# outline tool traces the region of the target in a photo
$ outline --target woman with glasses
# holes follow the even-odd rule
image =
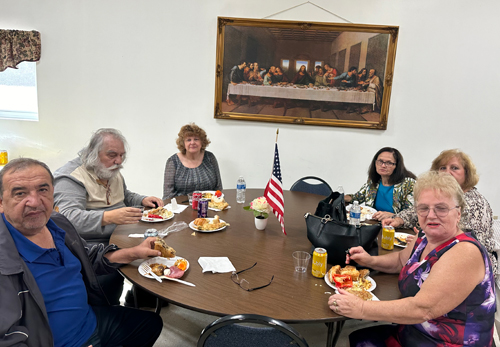
[[[485,247],[489,253],[494,272],[497,275],[497,257],[495,251],[495,243],[493,235],[493,212],[488,202],[482,194],[480,194],[475,186],[479,180],[476,168],[471,159],[468,155],[457,149],[444,150],[432,163],[431,170],[450,173],[457,181],[463,190],[466,203],[466,207],[462,212],[462,218],[461,222],[464,230],[473,231],[476,237]],[[412,228],[417,226],[418,216],[415,210],[412,208],[395,214],[392,218],[382,220],[382,225],[391,225],[396,228],[397,227]]]
[[[460,220],[466,204],[463,192],[459,184],[450,174],[433,171],[429,171],[419,177],[415,186],[416,213],[422,229],[416,238],[402,252],[393,252],[380,256],[371,256],[361,247],[351,248],[346,258],[348,264],[352,259],[362,266],[389,273],[399,273],[399,288],[402,295],[402,299],[387,301],[365,301],[339,288],[339,293],[330,297],[328,303],[331,309],[340,315],[352,318],[397,323],[393,325],[381,325],[356,331],[350,335],[350,346],[492,346],[493,340],[495,305],[494,277],[487,250],[470,234],[461,230]]]
[[[388,218],[397,213],[413,206],[413,190],[416,176],[411,172],[405,168],[403,158],[401,154],[397,149],[389,147],[384,147],[377,152],[373,158],[368,171],[368,180],[356,194],[344,196],[346,202],[358,201],[360,204],[364,202],[366,206],[374,207],[377,211],[372,218],[378,220],[382,220]]]

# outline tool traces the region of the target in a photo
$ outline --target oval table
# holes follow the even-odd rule
[[[161,283],[141,276],[137,271],[138,261],[120,268],[121,273],[134,284],[173,304],[192,310],[218,316],[237,314],[258,314],[272,317],[288,323],[313,323],[324,322],[328,327],[327,346],[334,346],[339,336],[346,317],[335,314],[327,305],[328,297],[335,291],[327,285],[324,279],[311,276],[311,260],[305,273],[295,273],[292,255],[294,251],[311,251],[311,244],[307,238],[304,214],[308,212],[313,213],[322,196],[300,192],[284,191],[286,236],[283,234],[279,223],[274,215],[270,215],[266,229],[262,231],[255,229],[253,212],[242,210],[253,199],[263,195],[263,189],[246,189],[246,204],[236,204],[236,189],[223,191],[226,200],[232,208],[219,212],[209,210],[208,217],[212,217],[216,214],[231,225],[222,230],[210,233],[196,232],[189,228],[168,235],[164,240],[177,251],[177,255],[187,259],[191,265],[181,279],[194,283],[196,287],[190,287],[176,282],[165,280]],[[142,233],[148,228],[165,229],[174,222],[184,221],[188,224],[197,217],[196,211],[190,207],[170,220],[159,223],[140,222],[132,225],[119,225],[109,241],[123,248],[138,245],[142,239],[128,237],[129,234]],[[237,271],[248,268],[257,262],[257,266],[239,276],[248,280],[251,288],[267,284],[274,275],[272,283],[267,287],[253,291],[245,291],[232,281],[230,273],[202,273],[202,269],[198,262],[198,257],[228,257]],[[401,298],[397,285],[397,275],[374,273],[372,275],[378,286],[372,292],[381,300],[391,300]],[[185,195],[176,198],[179,204],[187,204]],[[388,251],[380,250],[381,255]]]

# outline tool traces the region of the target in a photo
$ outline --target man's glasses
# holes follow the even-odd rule
[[[433,209],[435,215],[439,217],[446,217],[449,213],[450,211],[454,209],[459,208],[459,206],[456,206],[452,208],[450,208],[447,206],[439,206],[439,205],[432,208],[432,211]],[[431,208],[427,206],[417,206],[416,210],[417,214],[421,217],[427,217],[431,209]]]
[[[377,161],[376,159],[376,164],[380,166],[384,166],[391,167],[396,165],[397,164],[389,161],[385,161],[378,159]]]
[[[249,268],[242,270],[237,272],[233,271],[231,277],[232,281],[237,284],[243,289],[247,291],[251,291],[263,288],[269,286],[272,282],[274,278],[274,274],[271,279],[271,280],[268,284],[261,286],[253,288],[250,288],[249,282],[248,281],[244,279],[239,277],[238,274],[244,273],[243,272],[251,269],[257,265],[257,261],[254,265]]]

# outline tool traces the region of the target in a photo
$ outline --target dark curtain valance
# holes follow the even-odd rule
[[[40,33],[36,31],[6,30],[0,29],[0,72],[3,71],[9,67],[14,68],[21,62],[26,61],[39,61],[41,53],[41,42]]]

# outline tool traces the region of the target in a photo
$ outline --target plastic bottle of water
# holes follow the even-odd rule
[[[359,205],[358,201],[354,201],[353,205],[351,205],[349,216],[350,216],[350,224],[353,225],[359,226],[360,225],[361,209]]]
[[[244,176],[240,176],[237,181],[237,190],[236,199],[237,203],[245,203],[245,199],[246,183],[243,177]]]
[[[344,194],[344,189],[342,185],[339,185],[337,189],[337,192],[341,193],[339,194]]]

